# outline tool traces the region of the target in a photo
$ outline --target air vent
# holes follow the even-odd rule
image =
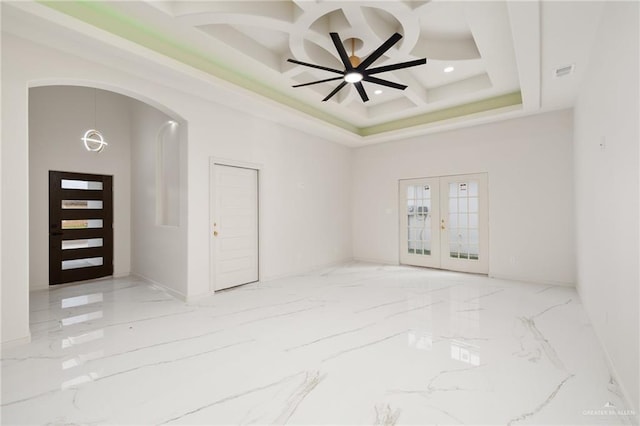
[[[572,74],[574,70],[575,65],[571,63],[571,65],[561,67],[554,70],[554,77],[557,78],[564,77]]]

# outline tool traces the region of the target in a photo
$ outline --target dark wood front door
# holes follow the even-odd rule
[[[53,171],[49,171],[49,285],[59,284],[108,276],[113,274],[113,209],[112,176]]]

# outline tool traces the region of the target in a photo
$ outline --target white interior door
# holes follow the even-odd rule
[[[212,176],[213,200],[212,231],[214,291],[258,281],[258,171],[253,169],[214,164]]]
[[[478,273],[488,273],[488,207],[487,174],[482,174],[463,175],[403,180],[399,184],[400,216],[400,262],[404,264]]]

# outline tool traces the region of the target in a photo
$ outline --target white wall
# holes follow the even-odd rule
[[[189,118],[189,282],[194,295],[202,294],[208,291],[210,226],[209,210],[203,207],[209,196],[209,157],[223,158],[260,165],[260,263],[261,279],[266,280],[345,260],[351,259],[350,196],[350,150],[343,146],[273,123],[206,102],[197,102],[194,98]]]
[[[188,79],[183,75],[174,74],[174,80],[162,85],[153,81],[162,71],[158,64],[146,64],[141,57],[130,63],[127,72],[4,34],[2,38],[2,198],[2,341],[28,337],[28,154],[28,119],[27,96],[29,86],[47,83],[82,82],[129,95],[180,116],[188,129],[186,148],[188,193],[187,218],[187,272],[186,297],[195,297],[209,292],[209,156],[261,164],[261,268],[264,279],[305,271],[316,266],[347,260],[351,257],[350,196],[350,150],[317,137],[276,124],[169,87],[177,79]],[[185,83],[199,88],[202,93],[220,91],[211,81],[191,79]],[[117,57],[102,56],[101,60],[121,66],[125,60],[116,50]],[[225,98],[221,92],[219,101],[226,102]],[[254,102],[249,96],[246,102]]]
[[[487,172],[489,181],[489,271],[492,276],[539,282],[571,284],[575,282],[574,265],[573,224],[572,113],[565,110],[415,138],[357,149],[354,153],[353,178],[353,235],[354,257],[381,262],[398,263],[399,257],[398,179]]]
[[[2,204],[2,240],[0,272],[1,276],[2,308],[1,329],[3,342],[24,341],[30,338],[28,323],[29,259],[28,182],[27,87],[23,84],[9,84],[21,80],[20,70],[6,65],[10,62],[4,57],[8,36],[3,34],[2,39],[2,124],[1,129],[2,141],[1,176]]]
[[[49,170],[113,175],[114,213],[114,275],[127,275],[130,271],[131,196],[130,187],[130,100],[125,96],[101,90],[97,91],[97,104],[94,103],[94,89],[68,86],[35,87],[29,90],[29,244],[30,286],[31,290],[47,288],[49,284],[48,269],[48,233],[49,225],[48,210]],[[96,126],[103,134],[109,145],[102,153],[88,152],[80,139],[86,130],[94,128],[94,105],[98,105]]]
[[[132,272],[160,284],[174,291],[178,296],[185,297],[187,293],[187,269],[186,258],[187,254],[186,181],[186,125],[176,125],[175,129],[179,142],[179,150],[173,153],[176,157],[176,173],[179,177],[179,199],[174,200],[178,211],[177,226],[164,226],[159,224],[156,209],[156,203],[158,194],[156,181],[158,140],[160,130],[170,121],[178,119],[167,115],[157,109],[136,100],[131,100],[131,121],[132,159],[131,179],[132,193]]]
[[[639,374],[639,256],[639,116],[639,8],[637,2],[608,2],[606,7],[591,58],[590,64],[575,109],[575,159],[578,290],[594,328],[604,347],[617,379],[637,413],[640,409]]]

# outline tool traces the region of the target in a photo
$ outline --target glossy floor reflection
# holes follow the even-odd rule
[[[158,288],[133,278],[103,280],[31,294],[32,344],[4,350],[2,360],[2,424],[8,424],[398,424],[609,424],[633,424],[617,386],[607,371],[604,356],[574,289],[530,284],[417,268],[353,264],[223,292],[195,303],[180,303]]]

